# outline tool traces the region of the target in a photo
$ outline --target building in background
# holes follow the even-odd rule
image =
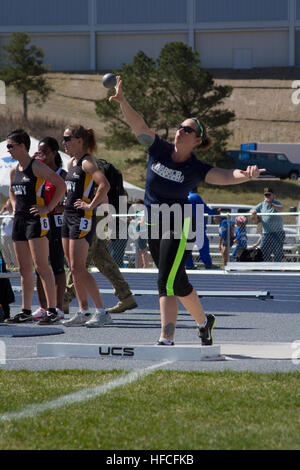
[[[50,71],[67,71],[78,72],[101,71],[121,68],[122,63],[130,63],[140,49],[153,58],[158,56],[161,49],[167,42],[176,41],[185,42],[199,52],[203,68],[223,68],[244,69],[256,67],[277,67],[300,66],[300,0],[95,0],[0,0],[0,47],[7,42],[11,33],[15,31],[25,31],[31,35],[33,43],[43,48],[45,55],[45,64],[50,64]]]

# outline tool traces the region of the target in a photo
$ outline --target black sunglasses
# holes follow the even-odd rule
[[[13,149],[14,146],[19,145],[21,144],[17,143],[13,143],[11,144],[7,144],[7,149],[9,150]]]
[[[197,135],[197,131],[190,126],[182,126],[180,123],[177,128],[177,130],[183,129],[185,133],[188,133],[189,134],[193,132]]]
[[[72,141],[70,140],[74,137],[72,136],[63,136],[63,141],[66,142]]]
[[[264,196],[268,196],[267,197],[271,196],[271,193],[264,193]]]

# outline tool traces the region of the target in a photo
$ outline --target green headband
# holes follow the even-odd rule
[[[205,134],[204,128],[199,119],[195,117],[190,118],[193,119],[197,124],[199,128],[200,131],[200,135],[202,139],[204,136],[204,132]]]

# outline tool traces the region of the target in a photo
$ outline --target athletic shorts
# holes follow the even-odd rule
[[[49,257],[51,266],[54,274],[57,275],[65,272],[64,261],[64,253],[62,245],[61,227],[62,227],[63,216],[59,213],[59,217],[53,214],[49,215],[50,229],[48,232],[47,237],[49,241]]]
[[[49,221],[48,217],[32,216],[29,217],[23,214],[15,214],[13,221],[12,240],[16,242],[17,241],[27,241],[31,239],[37,238],[41,238],[47,235],[49,228]]]
[[[139,237],[137,240],[137,248],[140,250],[146,250],[147,248],[147,240],[144,238]]]
[[[96,216],[93,214],[91,218],[85,218],[73,213],[64,212],[63,222],[62,229],[62,238],[67,238],[75,240],[78,239],[85,238],[91,247],[96,228]]]

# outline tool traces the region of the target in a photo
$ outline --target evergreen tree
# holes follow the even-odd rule
[[[52,89],[44,75],[49,71],[47,67],[43,65],[43,60],[44,54],[41,48],[33,45],[29,46],[31,39],[27,33],[21,32],[14,32],[8,44],[2,47],[5,52],[1,57],[0,79],[4,81],[7,86],[13,86],[18,94],[22,96],[23,100],[23,116],[26,121],[28,117],[28,109],[29,97],[33,96],[36,103],[44,103],[52,90]]]

